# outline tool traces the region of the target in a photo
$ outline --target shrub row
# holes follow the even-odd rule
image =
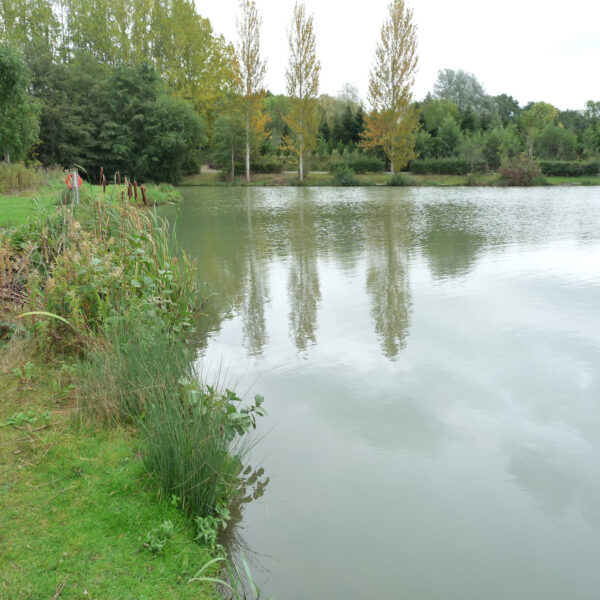
[[[415,174],[432,174],[455,175],[467,175],[470,171],[470,166],[468,161],[462,158],[438,158],[440,159],[413,160],[409,165],[409,170]],[[488,169],[485,161],[477,161],[474,166],[474,172],[484,172]]]
[[[540,161],[540,165],[542,173],[547,176],[560,176],[569,177],[592,176],[598,175],[600,171],[600,161],[589,161],[585,162],[577,161]]]
[[[346,166],[356,173],[377,173],[385,170],[385,164],[379,157],[363,154],[347,157],[343,160],[332,163],[330,169],[332,173],[334,172],[342,166]]]

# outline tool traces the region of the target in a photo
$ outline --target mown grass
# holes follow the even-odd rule
[[[61,172],[50,183],[12,194],[8,195],[0,195],[0,227],[17,226],[24,224],[32,216],[55,211],[56,206],[60,204],[63,197],[67,190]],[[155,185],[150,184],[146,186],[147,199],[150,205],[158,205],[170,202],[175,203],[179,201],[181,196],[173,186],[166,184]],[[107,185],[105,194],[107,202],[119,202],[123,196],[128,199],[127,186],[123,185]],[[96,196],[101,193],[102,187],[83,183],[81,190],[81,197]],[[132,198],[130,203],[142,205],[142,196],[141,189],[138,189],[138,199]]]
[[[59,200],[61,191],[64,187],[63,183],[57,181],[33,190],[24,191],[14,195],[0,195],[0,227],[4,227],[14,225],[20,225],[26,222],[28,218],[38,211],[45,211],[52,210]]]
[[[186,177],[183,184],[193,186],[224,186],[228,185],[253,186],[294,186],[298,185],[297,175],[293,173],[265,174],[257,174],[252,176],[251,184],[247,184],[243,177],[238,177],[233,183],[224,181],[220,173],[201,173]],[[422,186],[429,187],[444,186],[451,187],[480,185],[481,186],[500,185],[498,174],[476,174],[471,178],[467,175],[417,175],[405,172],[408,186]],[[548,185],[600,185],[600,176],[595,177],[547,177]],[[357,186],[387,185],[392,176],[388,173],[375,173],[373,174],[356,174]],[[305,178],[304,186],[333,186],[334,182],[331,173],[309,173]]]
[[[217,598],[214,590],[204,582],[186,583],[211,556],[210,550],[194,543],[188,520],[168,502],[159,502],[140,457],[139,441],[132,430],[121,427],[112,429],[74,426],[74,393],[71,387],[73,369],[69,363],[46,363],[18,348],[14,352],[5,346],[0,373],[0,422],[5,423],[21,413],[21,422],[0,427],[0,590],[0,598],[8,600],[54,598],[61,589],[60,599],[104,598],[113,599]],[[175,532],[161,553],[153,555],[145,545],[147,533],[166,520],[173,522]]]

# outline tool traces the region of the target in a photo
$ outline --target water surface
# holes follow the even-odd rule
[[[270,415],[261,421],[251,463],[264,469],[264,494],[245,506],[237,534],[265,595],[277,600],[394,598],[411,599],[590,599],[598,597],[600,540],[600,194],[596,188],[508,189],[444,188],[186,188],[177,223],[178,241],[199,260],[201,271],[214,291],[206,309],[213,314],[200,360],[208,377],[217,377],[248,397],[261,392]]]

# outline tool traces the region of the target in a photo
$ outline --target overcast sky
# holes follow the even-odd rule
[[[414,0],[410,2],[418,29],[420,66],[415,89],[415,99],[421,99],[432,88],[439,68],[462,69],[474,73],[489,94],[507,93],[523,104],[529,101],[547,101],[562,109],[580,109],[588,99],[600,101],[600,0],[571,0],[567,2],[552,0],[502,0],[496,3],[485,0]],[[387,13],[388,0],[306,0],[307,11],[314,12],[318,54],[322,63],[321,92],[335,95],[345,82],[355,84],[365,99],[370,66],[382,23]],[[255,0],[263,18],[261,45],[263,54],[268,60],[266,81],[268,89],[275,93],[285,93],[285,71],[288,54],[286,31],[292,14],[294,0]],[[236,41],[235,18],[239,0],[195,0],[200,14],[209,18],[216,32],[224,35],[228,41]]]

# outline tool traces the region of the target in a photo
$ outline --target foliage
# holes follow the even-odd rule
[[[379,157],[364,153],[359,153],[357,152],[345,157],[343,161],[336,162],[331,165],[331,170],[333,171],[343,164],[347,165],[355,173],[374,173],[383,172],[385,169],[385,164]]]
[[[562,126],[551,124],[547,124],[539,133],[535,138],[534,142],[535,154],[538,158],[547,159],[573,160],[576,156],[577,142],[577,136],[573,130],[566,129]]]
[[[333,184],[337,186],[353,186],[358,185],[358,180],[356,179],[354,170],[346,163],[339,163],[332,168],[333,177]]]
[[[579,161],[552,161],[540,160],[540,165],[542,174],[548,176],[572,177],[591,176],[597,176],[600,172],[600,161],[589,161],[585,162]]]
[[[265,127],[268,115],[263,112],[265,94],[262,88],[266,67],[266,61],[262,60],[260,54],[260,31],[262,20],[257,10],[255,0],[240,0],[240,15],[237,22],[238,40],[236,65],[239,70],[246,151],[246,181],[250,182],[250,148],[260,139],[265,137]]]
[[[438,72],[437,80],[434,85],[434,92],[436,97],[454,103],[461,112],[465,112],[469,109],[474,110],[479,110],[483,103],[486,94],[484,88],[474,75],[461,70],[443,69]]]
[[[400,187],[404,187],[409,185],[409,179],[405,174],[399,173],[393,175],[387,182],[388,186]]]
[[[456,121],[451,116],[447,116],[441,124],[438,133],[439,146],[440,156],[448,157],[456,154],[462,141],[462,135],[460,127]]]
[[[482,139],[483,147],[483,156],[490,169],[495,170],[499,168],[502,161],[511,158],[515,158],[519,153],[521,148],[515,125],[511,124],[504,128],[499,126],[485,132]]]
[[[458,175],[467,175],[470,171],[470,166],[469,162],[463,158],[442,158],[438,159],[414,160],[410,163],[410,171],[415,174],[435,174]],[[476,161],[473,167],[474,172],[484,172],[486,166],[484,162]]]
[[[519,121],[519,125],[526,137],[527,147],[527,155],[532,158],[534,150],[534,141],[536,136],[548,125],[555,123],[558,115],[557,109],[553,106],[544,102],[537,102],[532,105],[520,115]]]
[[[153,396],[141,424],[145,446],[144,459],[146,465],[163,494],[167,498],[174,494],[181,498],[181,509],[193,516],[207,517],[214,514],[216,507],[232,498],[237,489],[238,476],[242,469],[242,458],[245,452],[241,438],[255,427],[255,417],[264,414],[261,397],[257,396],[253,405],[241,406],[241,400],[232,391],[218,392],[214,388],[197,383],[196,373],[190,371],[191,378],[182,377],[177,386],[164,387],[159,393],[151,392]]]
[[[196,535],[195,540],[204,545],[210,547],[214,547],[217,542],[217,538],[219,527],[219,519],[215,516],[209,516],[203,517],[197,516],[194,518],[194,522],[196,529]]]
[[[304,157],[317,143],[318,117],[316,98],[318,91],[321,65],[317,58],[313,19],[313,15],[306,15],[304,3],[296,3],[290,28],[288,32],[288,42],[290,54],[288,66],[286,72],[286,85],[290,103],[290,112],[283,118],[291,134],[283,137],[285,146],[297,154],[299,163],[299,179],[301,183],[304,178]]]
[[[442,98],[429,98],[424,104],[422,108],[422,115],[425,123],[425,127],[428,132],[437,132],[444,121],[449,117],[457,123],[460,117],[459,109],[453,101]]]
[[[513,186],[529,186],[545,182],[541,179],[542,173],[539,163],[522,154],[520,157],[506,161],[502,165],[500,169],[500,180],[504,185]]]
[[[174,529],[172,521],[166,520],[158,526],[147,532],[144,545],[151,553],[158,554],[162,553],[166,544],[174,535]]]
[[[466,159],[469,165],[469,174],[473,174],[476,166],[478,166],[485,162],[483,144],[483,135],[479,132],[472,133],[467,133],[464,135],[459,147],[459,151],[462,157]]]
[[[90,55],[81,55],[68,64],[41,64],[36,67],[34,89],[44,101],[41,120],[41,143],[38,150],[40,158],[44,164],[59,164],[68,167],[78,164],[91,173],[96,173],[101,165],[110,176],[117,171],[129,175],[131,179],[177,182],[198,148],[206,142],[206,129],[203,121],[190,104],[170,95],[155,69],[147,62],[135,67],[112,68],[99,64]]]
[[[39,127],[39,106],[28,92],[30,85],[30,71],[26,64],[23,56],[11,46],[0,44],[0,150],[6,162],[21,160],[25,158],[29,149],[37,138]]]
[[[392,173],[403,168],[414,156],[415,132],[418,128],[418,111],[412,104],[412,89],[418,62],[416,51],[416,28],[412,21],[412,12],[405,4],[404,0],[393,0],[389,5],[389,16],[382,26],[380,40],[376,49],[374,66],[370,74],[369,89],[369,100],[371,107],[371,112],[366,118],[363,146],[367,149],[382,148],[390,162]]]

